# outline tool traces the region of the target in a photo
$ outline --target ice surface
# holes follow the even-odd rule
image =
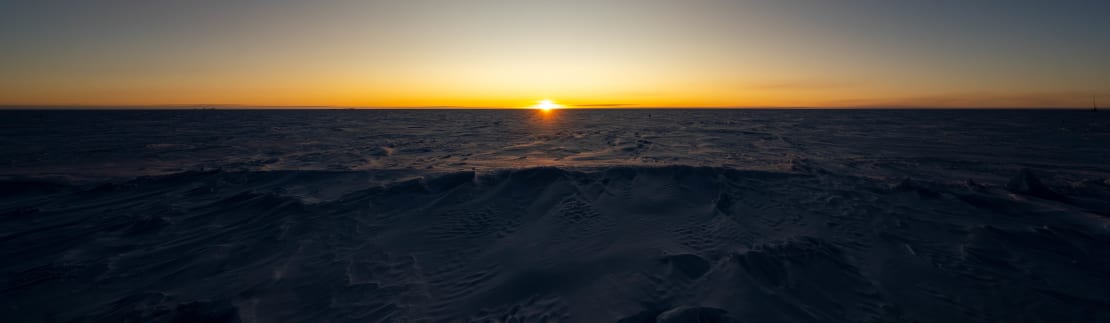
[[[177,173],[188,170],[410,170],[447,172],[548,166],[565,167],[644,166],[684,165],[779,171],[811,167],[841,174],[886,177],[914,177],[1002,183],[1024,168],[1053,170],[1055,176],[1091,177],[1085,171],[1101,171],[1110,157],[1106,143],[1110,138],[1110,116],[1074,111],[916,111],[710,110],[563,110],[545,114],[530,110],[452,110],[218,111],[12,111],[0,113],[0,175],[27,176],[53,176],[80,180]]]
[[[356,322],[371,321],[797,322],[1110,321],[1110,145],[1110,117],[1072,111],[849,111],[563,110],[546,117],[533,111],[256,111],[0,112],[0,274],[0,316],[7,321],[128,321]]]

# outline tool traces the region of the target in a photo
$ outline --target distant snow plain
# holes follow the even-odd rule
[[[1110,114],[1075,111],[834,110],[566,110],[545,113],[530,110],[140,111],[0,111],[0,274],[0,317],[9,322],[68,321],[159,322],[429,322],[452,321],[517,322],[1110,322]]]

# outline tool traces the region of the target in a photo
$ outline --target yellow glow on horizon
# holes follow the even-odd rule
[[[233,9],[196,2],[87,7],[96,15],[49,2],[30,2],[0,13],[27,17],[6,20],[0,40],[0,106],[187,107],[462,108],[535,108],[539,98],[559,98],[550,109],[619,108],[1052,107],[1089,108],[1091,95],[1110,99],[1110,72],[1098,41],[1101,25],[1042,33],[1037,24],[1013,25],[1024,31],[954,27],[893,19],[855,19],[868,11],[848,10],[855,5],[799,6],[775,2],[709,1],[695,5],[678,1],[475,1],[428,0],[424,1],[337,1],[324,5],[279,2],[255,7],[236,2]],[[107,14],[161,21],[159,28],[140,28],[138,21],[103,22]],[[858,4],[875,14],[886,13],[873,4]],[[950,38],[944,31],[970,32]],[[967,20],[966,26],[979,26],[980,20]],[[1024,47],[1050,42],[1055,46]],[[1065,19],[1079,23],[1097,20]]]
[[[546,112],[556,109],[562,108],[562,105],[556,104],[552,101],[547,99],[543,99],[545,100],[540,100],[538,104],[531,108],[536,109]]]

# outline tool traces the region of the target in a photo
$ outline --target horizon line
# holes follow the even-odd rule
[[[262,105],[212,104],[196,105],[182,104],[144,105],[0,105],[0,110],[14,111],[19,110],[524,110],[535,109],[531,107],[458,106],[340,106],[318,105],[284,105],[280,106]],[[600,110],[675,109],[770,110],[1051,110],[1086,110],[1090,107],[1040,106],[938,106],[916,105],[875,105],[853,106],[629,106],[565,105],[561,110]]]
[[[34,111],[38,110],[61,111],[113,111],[130,110],[134,111],[151,110],[180,111],[209,111],[213,110],[234,111],[254,110],[258,111],[273,110],[535,110],[530,107],[456,107],[456,105],[426,105],[426,107],[345,107],[345,105],[259,105],[237,104],[204,104],[200,105],[180,104],[132,105],[46,105],[0,104],[0,111]],[[1075,107],[929,107],[929,105],[865,105],[838,107],[753,107],[718,105],[680,107],[676,104],[671,107],[624,107],[597,107],[597,105],[564,105],[564,108],[557,110],[1087,110],[1091,108]]]

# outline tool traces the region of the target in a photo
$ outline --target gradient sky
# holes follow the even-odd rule
[[[618,0],[608,1],[449,0],[345,1],[225,0],[153,1],[44,1],[0,0],[0,105],[202,105],[412,107],[432,106],[519,107],[547,98],[566,105],[625,107],[862,107],[885,106],[950,107],[1087,107],[1096,92],[1110,107],[1110,1],[955,1],[825,0],[803,1]]]

